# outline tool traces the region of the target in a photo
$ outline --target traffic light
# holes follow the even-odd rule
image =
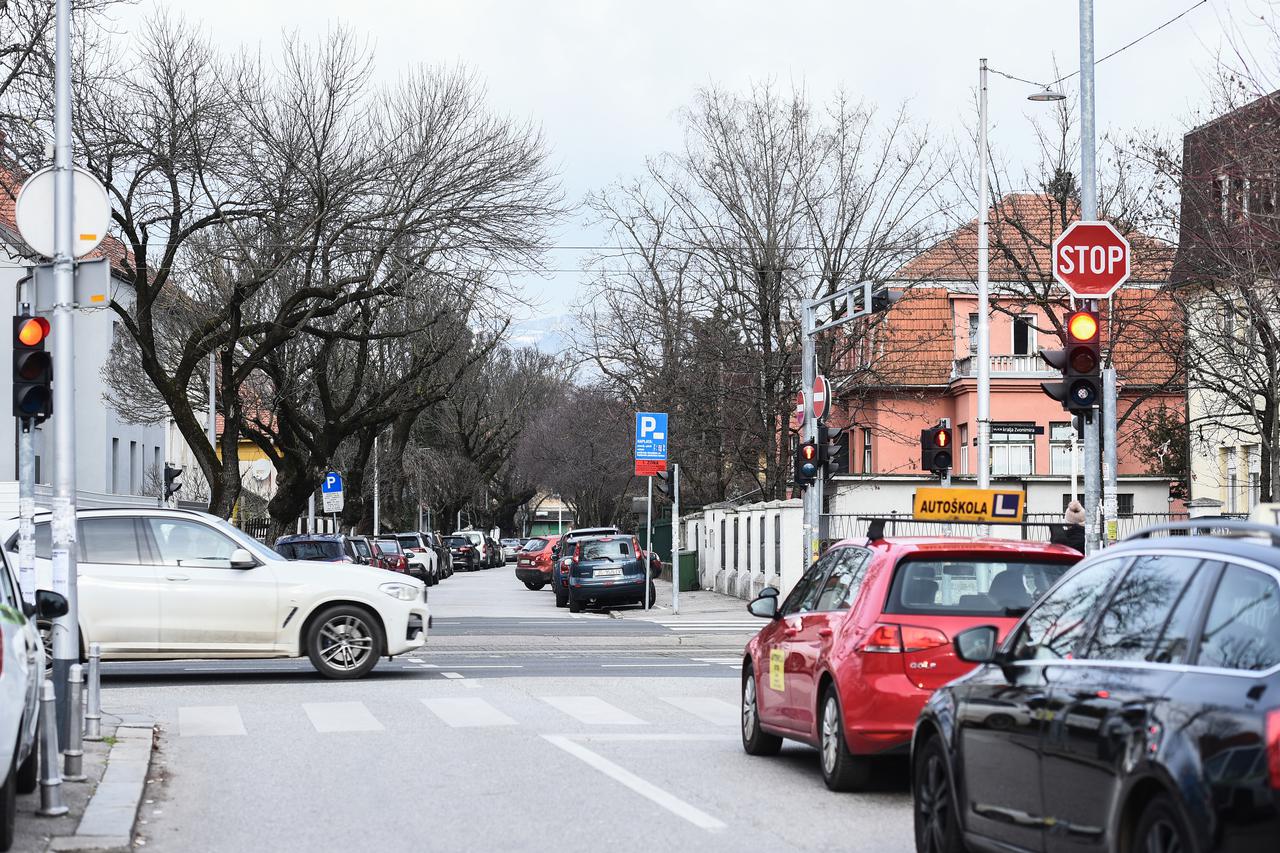
[[[164,499],[167,500],[175,494],[181,489],[182,485],[178,480],[184,469],[180,467],[174,467],[166,463],[164,470],[164,478],[165,482],[164,493]]]
[[[819,450],[817,442],[811,440],[800,443],[797,447],[795,457],[794,483],[802,488],[812,485],[816,482],[819,468]]]
[[[921,430],[921,466],[923,470],[942,475],[951,469],[953,460],[952,451],[952,432],[950,428],[936,426]]]
[[[656,490],[663,496],[669,499],[672,497],[672,492],[671,473],[668,471],[660,471],[654,476],[656,477],[654,485]]]
[[[1090,412],[1097,406],[1101,396],[1101,374],[1100,323],[1096,312],[1082,310],[1071,313],[1065,323],[1067,338],[1066,349],[1040,352],[1041,357],[1051,366],[1062,373],[1063,381],[1040,383],[1044,392],[1057,401],[1069,412]]]
[[[50,331],[49,321],[42,317],[26,315],[13,317],[13,415],[17,418],[42,420],[52,414],[52,355],[46,351],[45,343]]]
[[[819,446],[819,461],[824,470],[824,477],[828,479],[836,475],[849,473],[848,445],[844,440],[844,430],[840,428],[831,428],[820,426],[819,430],[821,442]]]
[[[890,290],[886,289],[873,293],[870,307],[871,313],[880,313],[890,310],[892,306],[902,299],[904,295],[904,290]]]

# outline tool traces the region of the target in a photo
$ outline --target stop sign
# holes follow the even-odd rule
[[[1053,243],[1053,273],[1056,280],[1061,283],[1077,298],[1096,299],[1109,297],[1130,275],[1130,247],[1128,242],[1109,222],[1095,221],[1077,221],[1069,226]]]

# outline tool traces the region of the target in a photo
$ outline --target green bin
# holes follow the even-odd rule
[[[679,560],[679,591],[690,591],[698,589],[698,555],[696,550],[680,551]]]

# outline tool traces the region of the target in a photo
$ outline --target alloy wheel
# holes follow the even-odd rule
[[[749,674],[744,681],[742,705],[742,726],[744,737],[750,738],[755,730],[757,720],[756,691],[754,675]]]
[[[351,615],[343,614],[331,618],[322,625],[319,633],[320,657],[328,665],[340,670],[347,671],[357,669],[373,653],[374,641],[372,632],[363,620]]]
[[[1143,849],[1144,853],[1182,853],[1183,848],[1181,842],[1180,833],[1170,820],[1161,818],[1151,824],[1146,834]]]
[[[823,766],[828,776],[835,771],[838,755],[840,732],[840,725],[838,707],[834,696],[830,696],[824,706],[822,725],[822,740],[821,745]]]
[[[927,759],[924,771],[917,783],[915,799],[919,817],[918,824],[919,829],[918,848],[929,853],[942,853],[945,849],[945,842],[950,816],[950,802],[949,780],[941,756],[932,753]]]

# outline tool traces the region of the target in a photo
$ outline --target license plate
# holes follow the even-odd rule
[[[519,560],[518,563],[519,566],[528,566],[532,564],[528,561],[524,560]]]
[[[600,578],[612,578],[621,577],[623,573],[622,568],[616,568],[614,569],[597,569],[593,571],[593,577]]]

